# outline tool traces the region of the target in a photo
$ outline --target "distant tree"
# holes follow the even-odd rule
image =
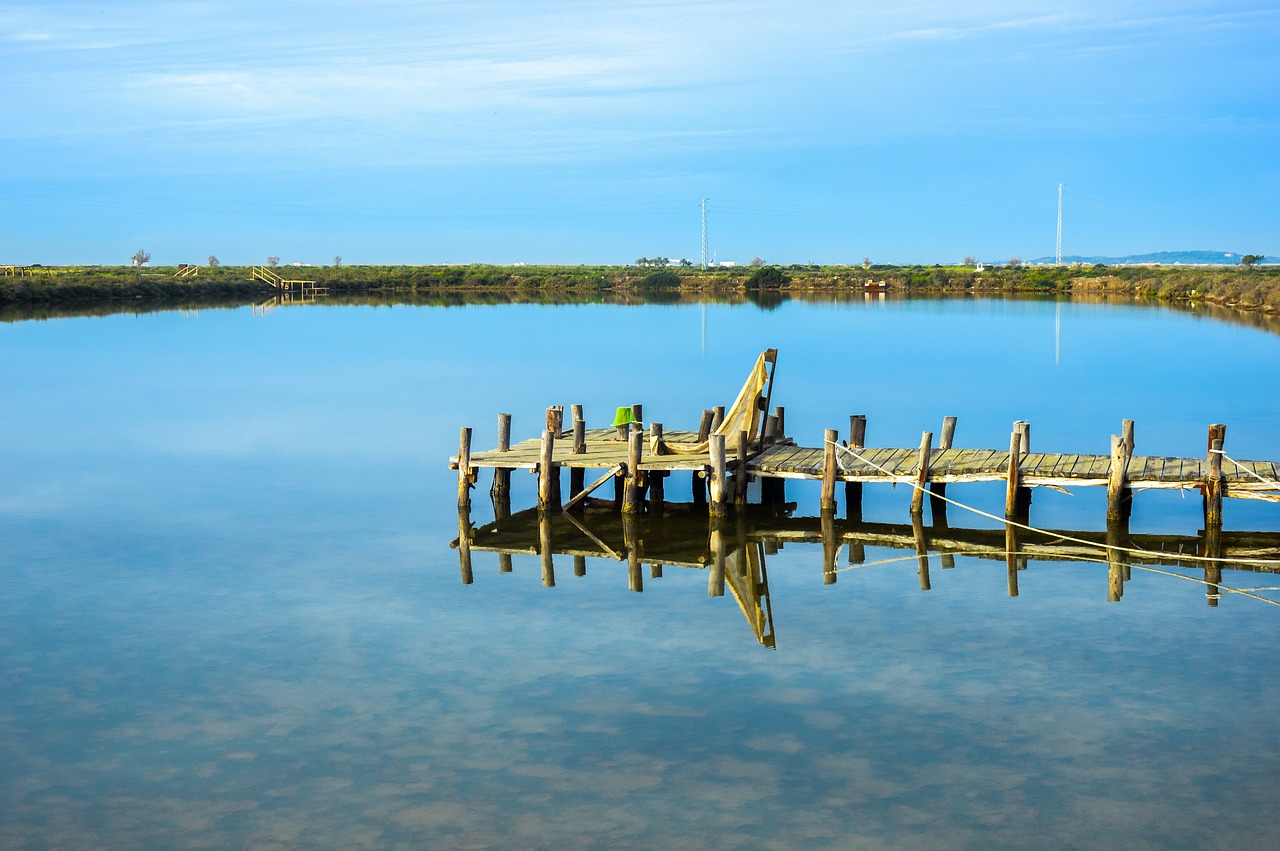
[[[279,256],[269,256],[267,259],[267,267],[274,267],[278,265],[279,261]]]
[[[1247,268],[1251,269],[1257,264],[1262,262],[1265,258],[1263,255],[1255,254],[1248,254],[1241,257],[1240,264]]]
[[[151,255],[143,249],[139,248],[131,258],[133,267],[139,267],[149,262],[151,258]]]
[[[766,261],[759,257],[755,257],[750,263],[750,267],[758,268],[765,267]]]
[[[683,267],[691,267],[693,264],[691,260],[687,258],[682,258],[680,261],[680,265]]]
[[[678,275],[671,271],[661,270],[649,273],[640,281],[639,287],[646,289],[667,289],[680,286],[680,279]]]
[[[1020,257],[1013,257],[1007,261],[1007,265],[1011,268],[1018,268],[1022,266],[1023,262]]]
[[[978,259],[974,256],[966,256],[962,262],[962,265],[967,266],[976,267],[979,263]]]
[[[747,290],[772,289],[777,289],[788,283],[789,279],[781,269],[775,266],[758,268],[748,279],[746,283]]]
[[[336,267],[342,267],[342,256],[338,255],[334,257],[333,264]]]
[[[208,265],[211,267],[217,267],[221,264],[219,260],[215,255],[209,255],[208,260]]]

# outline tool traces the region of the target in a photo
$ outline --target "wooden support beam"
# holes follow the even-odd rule
[[[555,435],[550,429],[544,429],[541,440],[538,470],[538,508],[543,509],[559,508],[557,497],[557,480],[559,476],[559,467],[553,462],[553,455]]]
[[[928,486],[929,466],[932,438],[932,432],[925,431],[922,435],[915,485],[911,500],[910,513],[915,517],[922,515],[924,496]]]
[[[589,486],[581,489],[564,505],[562,510],[569,511],[580,503],[588,496],[606,482],[622,473],[623,467],[619,465],[612,468]]]
[[[627,468],[623,494],[622,509],[623,514],[639,514],[643,508],[640,497],[643,478],[640,469],[644,440],[643,432],[636,430],[629,435]]]
[[[839,434],[833,429],[826,429],[824,433],[822,480],[820,503],[820,511],[834,511],[836,507],[835,490],[835,484],[837,473],[836,443]]]
[[[472,435],[472,429],[468,427],[461,427],[458,461],[458,508],[470,508],[470,492],[473,481],[473,473],[470,463],[470,454]]]
[[[714,433],[709,437],[710,471],[709,487],[710,493],[710,506],[709,510],[712,517],[722,517],[726,515],[727,509],[727,499],[725,440],[723,434]]]

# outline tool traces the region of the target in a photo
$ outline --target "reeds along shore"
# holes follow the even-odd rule
[[[1040,295],[1095,294],[1171,302],[1227,305],[1238,309],[1280,314],[1280,267],[1204,266],[1000,266],[977,271],[968,266],[816,266],[703,268],[683,267],[657,269],[634,266],[306,266],[302,270],[335,297],[380,294],[423,300],[439,299],[681,301],[710,297],[759,300],[766,304],[782,298],[839,298],[883,293],[890,298],[919,294]],[[248,266],[172,267],[83,266],[79,267],[0,266],[0,303],[18,304],[120,300],[250,300],[271,295],[271,288],[252,278]]]

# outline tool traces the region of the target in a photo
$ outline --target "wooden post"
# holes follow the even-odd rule
[[[1112,435],[1108,473],[1107,494],[1107,518],[1108,524],[1113,524],[1123,519],[1124,514],[1121,504],[1126,481],[1127,467],[1126,447],[1124,439],[1121,435]]]
[[[640,499],[641,483],[642,479],[640,469],[644,439],[643,433],[639,431],[633,431],[629,436],[627,468],[623,494],[622,510],[623,514],[639,514],[642,510]]]
[[[705,506],[707,502],[707,478],[709,475],[709,468],[704,468],[700,470],[696,469],[691,472],[691,487],[693,504],[700,507]]]
[[[921,591],[931,591],[930,569],[927,543],[922,519],[919,513],[914,513],[911,517],[915,550],[917,556],[919,580]]]
[[[837,430],[827,428],[824,432],[822,483],[821,487],[820,510],[825,511],[834,511],[836,507],[835,490],[835,484],[837,473],[836,444],[838,437]]]
[[[1014,425],[1014,429],[1020,435],[1019,450],[1019,455],[1024,456],[1030,452],[1031,444],[1031,424],[1027,421],[1019,420]],[[1032,497],[1031,489],[1027,487],[1020,487],[1016,494],[1016,502],[1015,511],[1017,516],[1024,517],[1028,516]]]
[[[1135,425],[1133,420],[1122,420],[1122,429],[1121,434],[1125,449],[1125,458],[1126,480],[1122,489],[1120,502],[1123,519],[1127,521],[1130,517],[1132,512],[1133,490],[1128,486],[1127,471],[1129,463],[1134,456],[1135,446]]]
[[[713,417],[711,427],[713,432],[723,424],[726,411],[725,406],[715,406],[713,409]]]
[[[1133,420],[1126,419],[1122,421],[1122,435],[1126,448],[1126,453],[1131,459],[1135,449],[1135,424]]]
[[[633,430],[638,425],[642,428],[643,418],[643,406],[639,402],[631,405],[633,421]]]
[[[472,471],[470,463],[470,451],[472,435],[472,428],[462,426],[460,434],[460,442],[458,460],[458,508],[470,508],[470,490],[472,486]]]
[[[668,473],[660,471],[650,471],[645,475],[649,486],[648,500],[651,511],[656,510],[656,516],[661,517],[664,509],[665,499],[665,479]],[[654,455],[659,456],[666,454],[666,449],[663,440],[663,424],[654,422],[650,427],[650,442]]]
[[[943,498],[947,490],[945,483],[930,484],[930,505],[931,515],[935,526],[945,527],[947,523],[946,516],[947,504]],[[953,441],[957,420],[956,416],[948,416],[944,418],[938,446],[939,451],[945,451],[952,448]],[[946,556],[943,556],[944,562],[943,567],[947,567]]]
[[[712,421],[714,417],[714,411],[705,408],[702,412],[698,433],[697,442],[700,443],[708,439],[712,428]]]
[[[586,575],[586,557],[582,555],[573,555],[574,575],[577,577],[581,577]]]
[[[494,468],[492,492],[495,503],[509,497],[511,476],[511,468]],[[511,420],[511,413],[499,413],[498,418],[498,452],[508,452],[510,448]]]
[[[745,505],[747,497],[748,477],[747,471],[749,436],[745,430],[739,430],[736,466],[737,472],[735,479],[736,486],[734,496],[735,502],[739,505]]]
[[[557,405],[555,406],[549,406],[546,410],[546,428],[551,431],[556,437],[560,437],[563,431],[563,416],[564,410],[563,406]]]
[[[1222,456],[1223,440],[1215,438],[1212,442],[1208,458],[1208,476],[1205,492],[1205,529],[1221,528],[1222,522],[1223,478],[1222,473]]]
[[[785,439],[785,410],[783,406],[775,406],[774,411],[774,415],[776,419],[776,426],[775,433],[778,440]]]
[[[923,514],[923,499],[928,486],[929,464],[931,451],[932,433],[925,430],[922,435],[916,480],[911,501],[910,514],[917,517]]]
[[[1017,514],[1018,502],[1020,447],[1021,447],[1021,436],[1016,427],[1011,434],[1008,469],[1005,513],[1007,518],[1013,517]]]
[[[830,585],[836,584],[838,575],[836,571],[839,547],[835,529],[835,512],[831,510],[822,510],[821,515],[821,533],[823,548],[823,585]]]
[[[538,499],[538,507],[542,509],[559,508],[555,484],[559,476],[559,469],[553,460],[553,456],[555,437],[553,432],[548,429],[543,432],[541,440],[538,473],[539,494]]]
[[[553,555],[552,512],[542,509],[539,513],[539,549],[542,571],[542,582],[545,587],[555,587],[555,581]]]
[[[846,518],[857,523],[862,521],[862,506],[863,486],[862,482],[845,482],[846,508]],[[855,450],[861,450],[865,447],[866,415],[851,415],[848,447]]]
[[[765,416],[763,431],[764,437],[763,446],[773,446],[778,440],[778,422],[776,417],[770,413]]]
[[[650,424],[650,443],[652,452],[656,456],[661,456],[667,454],[663,439],[663,427],[662,423],[655,422]]]
[[[574,419],[572,423],[572,454],[586,454],[585,423],[580,417],[581,411],[581,405],[573,405]],[[572,498],[581,493],[585,485],[585,468],[578,466],[570,467],[570,497]]]
[[[726,475],[725,440],[723,434],[712,433],[709,439],[710,464],[711,468],[709,481],[710,499],[710,514],[713,518],[725,516],[727,504],[726,495],[727,488],[725,479]]]
[[[499,569],[500,573],[513,573],[513,565],[511,553],[499,553]]]

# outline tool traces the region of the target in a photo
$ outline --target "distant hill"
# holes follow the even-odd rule
[[[1199,250],[1195,251],[1168,251],[1118,257],[1087,256],[1073,255],[1063,257],[1063,263],[1075,263],[1116,265],[1151,264],[1174,265],[1238,265],[1242,254],[1238,252]],[[1030,261],[1036,265],[1055,264],[1055,257],[1041,257]]]

